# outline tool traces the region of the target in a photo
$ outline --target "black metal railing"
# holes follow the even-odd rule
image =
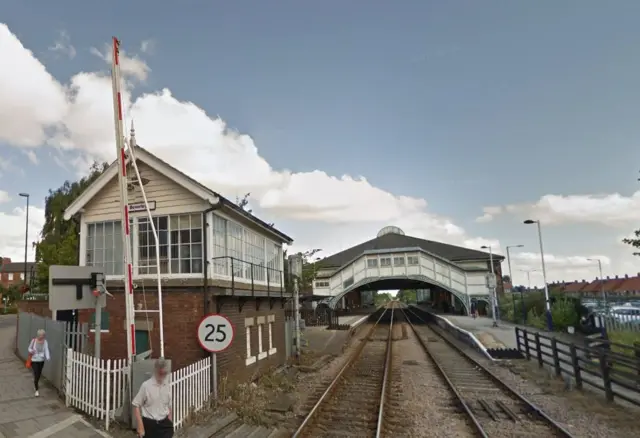
[[[212,257],[213,275],[220,275],[229,276],[231,280],[231,284],[232,294],[235,294],[236,282],[245,283],[250,283],[252,296],[255,296],[256,287],[265,284],[268,297],[274,297],[278,296],[282,298],[285,296],[285,288],[283,271],[266,266],[262,264],[257,264],[229,256]]]
[[[579,346],[575,344],[561,341],[551,336],[547,336],[515,327],[518,350],[528,359],[535,358],[540,367],[547,366],[553,368],[556,376],[568,375],[574,380],[577,388],[582,389],[585,384],[603,391],[607,400],[612,401],[616,397],[636,405],[640,406],[640,343],[632,346],[611,342],[605,339],[592,340],[584,346]]]
[[[321,307],[322,308],[310,309],[299,309],[300,319],[304,321],[305,326],[325,326],[329,328],[335,328],[339,326],[339,315],[336,309]],[[294,312],[290,307],[285,310],[285,318],[294,318]]]

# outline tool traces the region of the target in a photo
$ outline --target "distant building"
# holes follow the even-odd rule
[[[12,262],[11,258],[5,257],[1,257],[2,262],[0,270],[0,284],[6,288],[13,285],[19,286],[25,283],[25,262]],[[32,277],[34,276],[36,264],[35,262],[27,262],[27,284],[31,284]]]
[[[572,296],[581,297],[592,296],[597,297],[604,290],[607,296],[614,297],[631,297],[640,296],[640,273],[634,277],[629,275],[608,277],[601,279],[597,277],[591,281],[584,280],[568,282],[553,282],[548,285],[549,289],[555,292],[562,293]]]

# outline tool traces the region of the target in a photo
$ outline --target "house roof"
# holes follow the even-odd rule
[[[213,206],[220,206],[228,209],[244,217],[277,237],[285,243],[291,244],[293,239],[240,207],[228,199],[213,191],[172,166],[147,150],[140,146],[135,145],[135,159],[144,163],[156,171],[170,179],[190,192],[208,202]],[[82,208],[102,190],[118,173],[118,164],[116,159],[99,178],[95,180],[65,211],[64,218],[68,220],[80,212]]]
[[[0,268],[0,272],[11,273],[20,273],[24,272],[25,268],[25,262],[10,262],[8,263],[4,263]],[[27,271],[31,271],[35,268],[36,264],[35,262],[27,262]]]
[[[384,234],[380,234],[375,238],[318,261],[319,268],[333,268],[340,267],[350,262],[360,256],[366,251],[389,250],[403,248],[419,248],[426,252],[430,253],[452,262],[475,260],[489,261],[491,255],[485,252],[434,241],[422,239],[397,233],[392,231]],[[498,261],[505,260],[503,256],[494,254],[493,258]]]

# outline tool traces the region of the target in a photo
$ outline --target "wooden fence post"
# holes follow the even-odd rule
[[[515,327],[516,336],[517,350],[520,352],[522,352],[521,347],[520,333],[520,329],[517,327]]]
[[[636,359],[636,370],[640,380],[640,342],[634,342],[634,355]]]
[[[536,332],[535,335],[535,341],[537,356],[538,361],[540,368],[544,366],[542,350],[540,340],[540,336],[538,332]]]
[[[581,370],[579,360],[577,353],[577,349],[575,345],[571,343],[570,347],[570,351],[573,370],[573,374],[576,384],[576,388],[582,391],[583,385],[581,374]]]
[[[529,346],[529,342],[528,333],[526,329],[524,331],[523,329],[524,337],[525,351],[527,360],[530,360],[531,358]]]
[[[608,356],[605,351],[601,350],[600,349],[599,354],[600,368],[602,376],[605,395],[607,401],[612,402],[614,398],[611,382],[610,375],[610,369],[608,361]]]
[[[554,364],[555,372],[556,377],[560,377],[562,373],[562,372],[557,345],[557,341],[555,337],[554,336],[551,340],[552,355]]]

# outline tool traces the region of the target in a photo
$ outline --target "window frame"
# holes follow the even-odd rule
[[[392,257],[388,257],[386,256],[384,257],[380,257],[379,262],[380,260],[380,268],[385,268],[392,267]]]
[[[417,266],[420,264],[420,260],[418,255],[408,255],[407,258],[407,266]],[[412,260],[416,262],[415,263],[411,263]]]
[[[405,267],[406,265],[406,259],[404,255],[400,256],[396,255],[394,256],[393,257],[393,266],[396,267]],[[401,263],[396,263],[399,261],[401,261]]]

